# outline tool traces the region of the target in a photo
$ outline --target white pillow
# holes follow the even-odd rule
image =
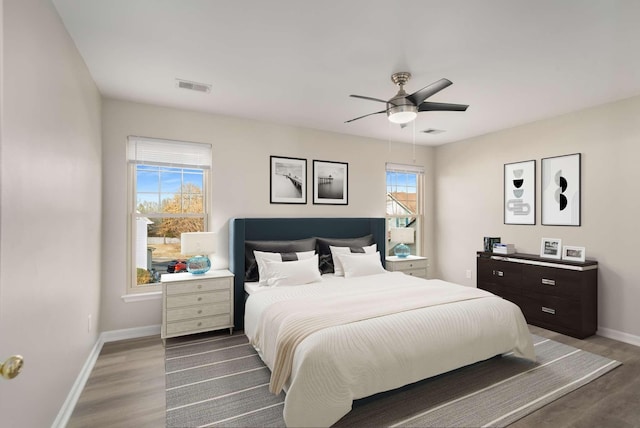
[[[344,271],[345,278],[372,275],[386,272],[381,263],[379,251],[372,254],[344,253],[338,253],[337,256],[341,261]]]
[[[253,252],[255,257],[258,268],[259,286],[266,286],[267,284],[266,277],[264,280],[263,278],[266,274],[266,270],[265,261],[269,260],[282,262],[282,258],[281,253],[275,252],[265,252],[254,250]],[[314,249],[310,251],[300,252],[296,252],[298,260],[302,260],[311,258],[315,253]]]
[[[265,262],[266,267],[265,272],[265,278],[268,286],[277,286],[300,285],[314,282],[321,281],[321,275],[318,266],[318,256],[314,255],[310,258],[301,260],[284,262],[266,259]]]
[[[329,246],[332,256],[334,263],[334,272],[336,276],[344,276],[344,270],[342,264],[340,260],[335,254],[351,254],[356,255],[371,254],[377,251],[377,244],[371,244],[373,245],[362,247],[365,253],[351,253],[350,247],[345,247]]]

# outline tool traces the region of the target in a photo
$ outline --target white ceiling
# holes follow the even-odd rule
[[[389,76],[396,71],[410,71],[413,76],[405,88],[409,94],[445,76],[454,83],[428,100],[471,105],[466,112],[421,112],[416,122],[416,144],[437,145],[483,134],[640,94],[640,1],[634,0],[438,0],[317,0],[52,0],[86,63],[102,95],[109,97],[394,141],[413,142],[413,125],[401,130],[380,113],[345,125],[346,120],[385,108],[384,104],[349,97],[350,93],[389,100],[397,91]],[[213,89],[208,95],[176,88],[175,78],[211,84]],[[430,136],[419,132],[428,128],[444,129],[445,133]]]

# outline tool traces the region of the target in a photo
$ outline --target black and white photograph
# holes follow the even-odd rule
[[[536,160],[530,160],[521,162],[504,164],[504,224],[535,225],[535,180]]]
[[[585,247],[569,246],[563,246],[562,257],[563,260],[581,262],[585,262],[586,258],[586,251]]]
[[[561,239],[551,238],[542,238],[541,242],[540,257],[546,258],[557,259],[561,259],[561,250],[562,248],[561,243]]]
[[[348,163],[314,160],[313,163],[313,204],[319,204],[348,205]]]
[[[581,204],[580,166],[581,153],[547,158],[542,159],[541,175],[542,213],[542,225],[580,226],[581,222],[580,208]]]
[[[305,159],[274,156],[270,156],[270,202],[273,204],[306,204],[307,200],[306,187],[306,182],[307,160]]]

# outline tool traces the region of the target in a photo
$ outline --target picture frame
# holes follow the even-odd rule
[[[586,251],[585,247],[571,246],[563,246],[562,253],[562,259],[568,261],[585,262],[586,258]]]
[[[348,163],[331,161],[317,160],[313,160],[313,204],[348,205]]]
[[[553,238],[542,238],[541,241],[540,253],[540,257],[554,259],[561,259],[562,254],[562,250],[561,239]]]
[[[270,204],[307,204],[307,159],[277,156],[270,156]]]
[[[552,157],[542,159],[541,168],[541,195],[542,200],[541,221],[543,225],[581,226],[581,153],[574,154]]]
[[[536,191],[535,187],[536,179],[536,160],[529,160],[520,162],[504,164],[504,180],[503,184],[504,194],[504,224],[525,225],[536,225]]]

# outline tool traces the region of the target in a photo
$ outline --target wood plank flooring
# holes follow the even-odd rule
[[[164,347],[159,336],[146,338],[123,341],[105,344],[68,424],[68,428],[88,427],[95,428],[110,427],[165,427],[165,402]],[[581,349],[621,361],[623,365],[613,371],[512,424],[512,428],[606,427],[611,428],[623,428],[640,427],[640,347],[597,336],[579,340],[530,325],[531,332]]]

